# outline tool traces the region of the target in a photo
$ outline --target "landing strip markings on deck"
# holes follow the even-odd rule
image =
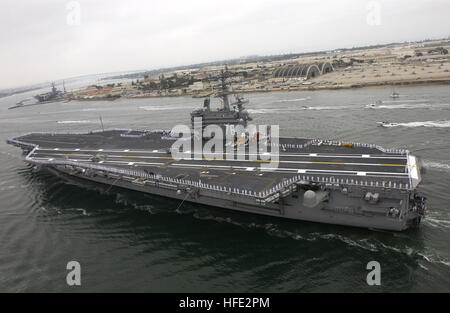
[[[291,164],[306,164],[329,165],[341,165],[364,166],[379,166],[402,167],[407,167],[407,164],[393,164],[371,163],[362,163],[340,162],[328,162],[306,161],[297,161],[275,160],[247,160],[225,159],[216,159],[202,158],[202,161],[213,161],[236,162],[244,162],[270,163],[272,162],[282,164],[282,163]],[[176,160],[172,157],[154,156],[145,156],[123,155],[108,155],[107,158],[116,158],[139,159],[157,159]],[[70,156],[90,156],[83,154],[57,154],[55,155]],[[201,161],[194,158],[182,158],[182,160],[193,161]]]
[[[316,157],[331,158],[355,158],[353,159],[363,158],[360,156],[356,156],[326,155],[321,155]],[[116,156],[112,155],[112,157],[137,158],[152,158],[151,156],[144,156],[126,155]],[[339,162],[332,162],[312,161],[316,164],[343,164],[343,163],[351,165],[351,163]],[[285,157],[289,156],[302,158],[303,157],[312,157],[309,155],[304,155],[300,154],[296,155],[290,155],[280,154],[279,157]],[[380,166],[406,166],[406,164],[397,164],[381,163]],[[45,151],[51,152],[55,150],[43,149],[36,149],[34,153],[45,153]],[[204,160],[234,160],[232,159],[204,158],[202,159]],[[77,150],[83,152],[97,152],[101,150],[82,150],[84,151]],[[389,159],[393,159],[389,157],[380,156],[378,157],[374,157],[372,158]],[[112,151],[114,150],[106,151],[102,151],[106,153],[108,152],[115,153],[124,151]],[[394,158],[403,161],[407,161],[406,157],[400,158]],[[246,156],[257,156],[262,154],[246,154]],[[271,162],[271,160],[255,160],[258,161],[266,162]],[[298,161],[290,161],[284,160],[283,162],[289,163],[290,162],[300,162]],[[67,151],[69,152],[74,150],[66,149],[60,152]],[[170,157],[160,156],[159,158],[172,158]],[[208,155],[224,155],[222,154],[205,154]],[[356,163],[359,164],[373,164],[371,163]],[[134,152],[143,153],[136,151],[132,151]],[[150,152],[143,152],[146,154]],[[157,158],[155,155],[153,158]]]
[[[335,175],[350,176],[358,176],[358,171],[336,170],[307,169],[290,168],[278,168],[274,169],[262,169],[262,171],[267,172],[287,172],[298,173],[298,171],[304,171],[308,174],[319,174],[334,173]],[[184,168],[203,168],[206,166],[203,164],[189,164],[177,163],[171,164],[155,162],[156,163],[142,162],[111,161],[104,161],[104,163],[120,165],[131,165],[128,163],[133,163],[133,165],[139,165],[158,166],[165,165],[170,167],[174,166]],[[366,176],[379,177],[388,178],[386,177],[404,178],[408,178],[410,174],[406,173],[380,172],[365,172]],[[208,168],[213,169],[230,169],[230,166],[208,165]],[[246,170],[249,167],[241,166],[233,166],[234,169]],[[43,158],[33,158],[39,160],[45,160],[52,161],[55,159]],[[70,161],[81,161],[79,160],[69,160]],[[81,160],[83,161],[90,162],[89,160]],[[63,159],[62,159],[62,161],[68,161]]]
[[[341,155],[341,154],[307,153],[297,153],[291,154],[279,153],[278,156],[289,157],[325,157],[348,158],[374,158],[391,159],[395,159],[406,160],[406,155],[379,155],[357,154],[347,154]],[[121,149],[114,150],[96,149],[85,149],[55,148],[36,148],[40,151],[53,150],[70,151],[91,152],[95,152],[102,151],[106,153],[118,153],[122,152],[139,153],[149,154],[154,153],[163,154],[167,154],[167,151],[151,150],[135,150],[127,149],[128,151]],[[269,153],[260,153],[256,154],[252,153],[246,153],[246,155],[255,156],[261,155],[268,156],[273,156]],[[204,153],[204,155],[221,155],[218,153]],[[180,154],[191,154],[191,151],[187,151]],[[225,150],[223,154],[227,154]],[[233,151],[233,154],[237,151]]]

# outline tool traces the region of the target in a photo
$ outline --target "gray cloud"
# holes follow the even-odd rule
[[[0,4],[0,64],[2,71],[0,78],[0,88],[8,87],[87,74],[153,68],[215,60],[253,54],[272,54],[307,51],[449,36],[450,20],[447,16],[450,8],[449,0],[421,0],[378,1],[381,7],[381,25],[373,26],[367,24],[367,1],[355,0],[324,0],[320,1],[306,0],[272,0],[229,0],[225,1],[197,0],[133,1],[79,0],[81,11],[81,23],[77,26],[71,26],[66,23],[68,11],[66,6],[69,1],[47,0],[32,1],[2,0]]]

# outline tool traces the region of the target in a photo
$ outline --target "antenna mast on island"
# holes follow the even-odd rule
[[[231,76],[230,75],[229,71],[227,66],[225,66],[225,71],[221,69],[220,81],[220,85],[221,91],[216,96],[221,98],[223,102],[223,107],[225,111],[230,111],[230,107],[228,97],[228,95],[232,93],[229,91],[227,82],[226,79]]]

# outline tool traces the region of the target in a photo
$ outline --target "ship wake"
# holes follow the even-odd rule
[[[418,127],[439,128],[449,128],[450,126],[450,121],[425,121],[421,122],[417,121],[417,122],[398,123],[378,122],[380,126],[388,128],[397,127],[417,128]]]

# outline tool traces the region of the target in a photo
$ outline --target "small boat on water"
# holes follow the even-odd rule
[[[392,93],[390,96],[390,97],[396,99],[394,98],[399,98],[400,96],[399,92],[398,94],[394,89]]]
[[[398,124],[386,121],[381,121],[383,122],[377,122],[378,126],[381,127],[393,127],[397,125]]]
[[[366,104],[366,108],[373,109],[377,108],[377,106],[382,104],[382,101],[381,100],[377,100],[375,103],[371,103],[367,105]]]

